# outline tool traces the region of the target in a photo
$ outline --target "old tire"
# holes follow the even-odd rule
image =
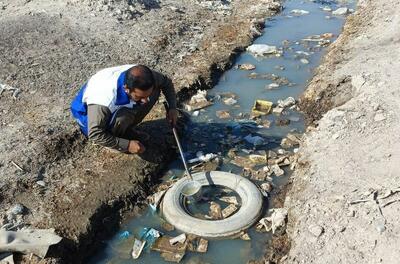
[[[227,237],[235,235],[248,228],[254,224],[258,219],[262,210],[263,198],[260,192],[256,186],[246,178],[231,173],[215,171],[203,172],[193,174],[193,178],[203,186],[212,185],[218,185],[227,187],[235,191],[241,199],[242,205],[238,211],[233,215],[225,219],[212,221],[199,219],[188,214],[182,207],[181,191],[188,180],[186,177],[181,179],[177,182],[166,193],[163,202],[162,211],[165,219],[177,229],[183,232],[209,238]]]

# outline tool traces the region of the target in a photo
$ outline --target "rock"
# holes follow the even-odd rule
[[[254,167],[254,163],[250,161],[250,160],[240,156],[236,156],[233,160],[230,161],[230,163],[239,167],[246,168],[252,168]]]
[[[199,116],[200,112],[201,111],[194,111],[192,114],[192,116],[196,117]]]
[[[376,225],[376,229],[379,233],[383,233],[386,229],[385,225],[382,223]]]
[[[275,176],[279,176],[277,177],[284,175],[284,170],[283,170],[278,166],[280,165],[275,164],[271,166],[271,169],[275,175]]]
[[[250,161],[258,165],[266,164],[267,162],[267,157],[266,155],[262,155],[253,154],[249,155],[249,157]]]
[[[164,259],[164,260],[168,262],[172,262],[179,263],[183,258],[185,254],[183,253],[176,253],[164,252],[159,255]]]
[[[265,183],[263,183],[260,185],[261,189],[268,193],[269,193],[271,192],[273,188],[271,183],[267,182]]]
[[[210,201],[210,207],[209,214],[211,218],[211,219],[216,220],[222,219],[223,218],[222,213],[221,206],[217,203],[212,201],[211,203]]]
[[[326,12],[331,12],[332,10],[332,8],[328,6],[325,6],[321,9]]]
[[[42,180],[38,180],[40,181],[36,181],[36,185],[37,184],[42,187],[45,187],[46,185],[46,183]]]
[[[274,107],[272,110],[273,113],[278,115],[282,114],[282,113],[284,110],[284,108],[277,106],[279,107]]]
[[[309,11],[298,9],[294,9],[290,11],[291,14],[298,15],[305,15],[309,14]]]
[[[196,251],[200,253],[206,253],[208,248],[208,241],[202,238],[200,238]]]
[[[309,232],[314,236],[317,237],[321,236],[324,231],[323,227],[320,226],[315,224],[311,224],[308,228]]]
[[[164,253],[179,254],[185,254],[186,248],[186,244],[182,244],[178,243],[174,245],[171,245],[170,243],[170,239],[171,241],[172,237],[166,236],[161,236],[163,237],[159,237],[151,247],[152,250],[157,251]]]
[[[377,122],[384,121],[386,118],[384,114],[382,113],[378,113],[380,112],[376,113],[374,117],[374,121]]]
[[[253,44],[253,45],[248,46],[246,50],[256,56],[263,56],[280,53],[276,46],[272,46],[264,44]]]
[[[333,15],[345,15],[349,13],[349,9],[346,7],[343,7],[339,8],[332,12]]]
[[[216,116],[221,119],[226,119],[231,118],[230,114],[228,110],[218,110],[220,111],[216,111]]]
[[[238,208],[234,204],[230,204],[230,205],[223,209],[222,212],[222,216],[224,219],[230,216],[236,212]]]
[[[203,90],[205,91],[199,90],[196,95],[192,96],[191,99],[188,104],[185,104],[185,107],[187,111],[195,111],[209,106],[213,104],[213,103],[208,101],[206,97],[207,95],[207,91]]]
[[[247,64],[242,64],[238,65],[238,68],[241,70],[253,70],[257,67],[256,66],[252,64],[248,64],[246,63]]]

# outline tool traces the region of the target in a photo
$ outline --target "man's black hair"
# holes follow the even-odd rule
[[[138,90],[146,91],[150,89],[154,86],[154,78],[152,72],[147,66],[143,65],[136,65],[127,70],[127,72],[125,76],[125,84],[130,91],[135,88],[140,89]]]

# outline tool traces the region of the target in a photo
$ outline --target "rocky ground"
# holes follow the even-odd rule
[[[88,143],[81,135],[71,117],[69,110],[70,101],[87,78],[101,68],[128,63],[144,63],[172,77],[181,98],[197,88],[209,87],[230,63],[231,59],[246,46],[260,33],[259,22],[280,9],[280,4],[272,0],[194,1],[165,0],[161,1],[62,0],[30,1],[24,0],[0,1],[0,132],[2,136],[0,150],[0,224],[12,229],[28,226],[35,228],[55,228],[57,233],[64,238],[61,244],[52,250],[48,262],[78,263],[87,258],[104,238],[114,231],[126,211],[141,203],[144,199],[166,163],[175,151],[172,146],[161,105],[157,106],[142,127],[152,135],[152,142],[146,142],[147,155],[141,156],[114,154]],[[23,210],[14,210],[18,204],[23,206]]]
[[[400,16],[397,11],[400,7],[400,1],[368,0],[359,0],[357,12],[348,18],[343,33],[331,47],[322,64],[317,70],[302,99],[303,109],[310,119],[311,125],[300,150],[300,161],[303,167],[297,170],[293,178],[293,186],[286,197],[285,206],[289,208],[289,235],[292,241],[291,248],[286,263],[398,263],[400,256],[400,226],[397,219],[400,214],[400,171],[399,167],[400,155],[399,131],[400,111],[400,77],[398,73],[400,66],[400,37],[399,32]]]

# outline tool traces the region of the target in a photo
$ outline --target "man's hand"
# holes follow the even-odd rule
[[[178,118],[178,111],[175,109],[170,109],[167,114],[167,119],[171,124],[174,128],[176,126]]]
[[[136,154],[140,154],[144,152],[145,150],[145,148],[143,144],[136,140],[131,140],[130,142],[129,140],[128,151],[128,152]]]

